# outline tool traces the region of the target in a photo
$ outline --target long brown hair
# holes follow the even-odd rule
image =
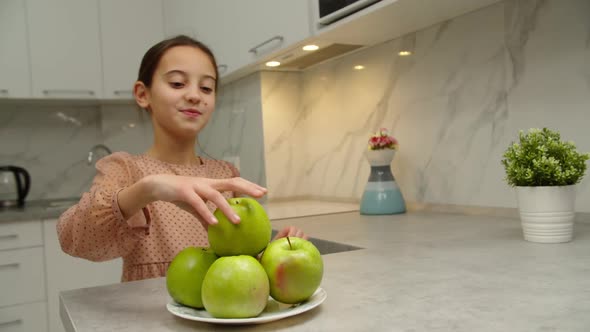
[[[167,50],[177,46],[190,46],[201,50],[208,56],[215,71],[215,90],[217,91],[219,76],[216,60],[211,50],[204,44],[192,38],[185,35],[180,35],[166,39],[152,46],[143,56],[140,66],[137,80],[143,82],[146,87],[151,87],[153,76],[156,69],[161,59]]]

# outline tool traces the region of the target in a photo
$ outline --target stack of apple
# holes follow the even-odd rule
[[[323,274],[323,261],[317,248],[310,242],[300,238],[290,237],[278,239],[270,242],[272,231],[269,219],[263,207],[255,199],[244,197],[228,199],[228,201],[241,220],[240,224],[233,224],[218,209],[214,214],[220,223],[209,227],[208,233],[210,248],[186,248],[176,255],[169,267],[166,275],[167,289],[171,297],[180,304],[195,308],[203,308],[215,318],[248,318],[258,316],[266,307],[269,295],[278,302],[296,304],[307,300],[320,285]]]

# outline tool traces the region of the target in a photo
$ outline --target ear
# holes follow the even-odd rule
[[[140,107],[144,109],[149,110],[150,101],[150,97],[149,90],[145,85],[144,83],[140,81],[136,81],[134,85],[134,89],[133,91],[136,102]]]

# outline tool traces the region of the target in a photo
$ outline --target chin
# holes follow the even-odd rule
[[[198,125],[188,126],[184,126],[178,131],[182,136],[191,137],[195,137],[204,129],[205,125],[204,124],[200,124]]]

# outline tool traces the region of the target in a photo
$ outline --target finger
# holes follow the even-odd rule
[[[298,229],[295,235],[295,236],[300,238],[304,238],[305,234],[302,230]]]
[[[195,217],[202,225],[205,229],[205,230],[209,230],[208,229],[209,224],[198,214],[192,206],[187,203],[179,201],[177,202],[172,202],[176,205],[185,211],[186,211]]]
[[[267,189],[254,183],[239,177],[227,179],[213,179],[211,186],[218,191],[232,191],[236,193],[243,194],[259,198],[263,196],[267,193]]]
[[[290,230],[289,235],[291,237],[297,237],[297,235],[299,231],[297,228],[292,226]]]
[[[226,198],[218,191],[212,191],[206,194],[208,200],[214,203],[217,207],[232,223],[236,224],[240,223],[241,219],[240,218],[229,204]]]
[[[201,224],[207,232],[209,225],[200,215],[199,215],[193,214]]]
[[[282,229],[281,229],[276,235],[274,239],[279,239],[288,235],[290,231],[290,227],[286,227]]]
[[[198,216],[204,220],[206,224],[210,225],[214,225],[218,223],[218,222],[205,203],[196,193],[192,192],[192,194],[188,194],[185,200],[194,210]]]

